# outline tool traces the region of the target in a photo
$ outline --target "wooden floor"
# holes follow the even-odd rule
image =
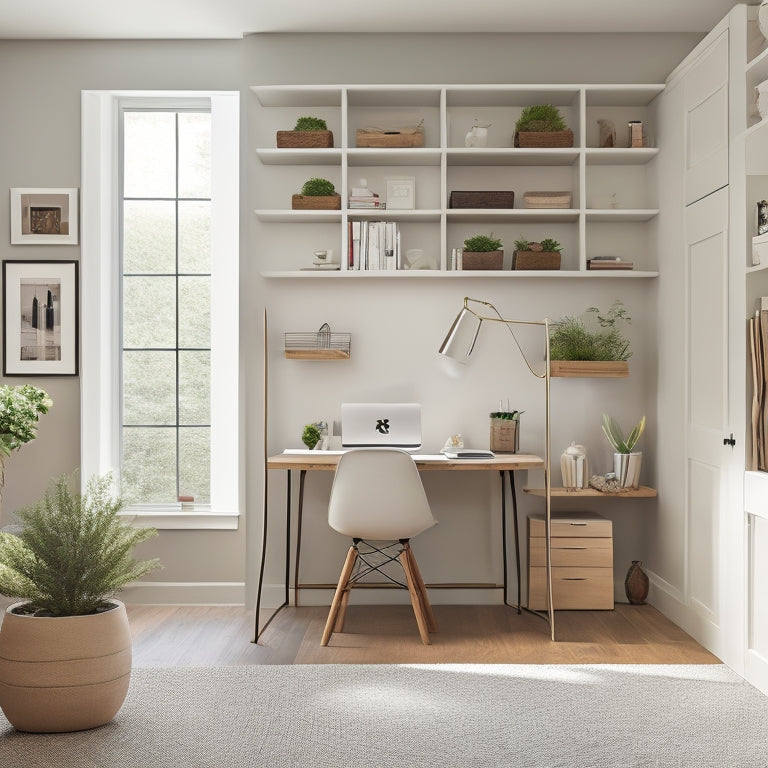
[[[173,666],[261,664],[389,663],[511,663],[562,664],[599,663],[708,664],[721,662],[651,606],[617,605],[614,611],[561,611],[556,614],[557,642],[551,642],[548,623],[539,617],[503,606],[433,606],[439,629],[429,646],[422,645],[410,606],[350,606],[344,633],[334,634],[328,647],[319,646],[328,608],[308,607],[282,609],[255,645],[253,641],[253,612],[239,607],[127,606],[134,642],[134,666]]]

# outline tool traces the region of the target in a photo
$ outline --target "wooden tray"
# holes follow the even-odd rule
[[[424,135],[422,130],[416,130],[404,132],[398,131],[388,131],[384,132],[359,129],[356,132],[356,147],[363,147],[386,148],[403,148],[422,147],[424,142]]]
[[[550,360],[550,376],[555,377],[580,378],[623,378],[629,375],[628,361],[584,361]]]
[[[509,209],[514,208],[514,191],[453,191],[450,193],[449,208],[472,208],[495,209]]]

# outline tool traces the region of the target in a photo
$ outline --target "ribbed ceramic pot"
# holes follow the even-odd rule
[[[37,617],[13,612],[21,603],[9,606],[0,625],[0,707],[8,720],[17,730],[32,732],[64,732],[90,729],[104,724],[112,719],[122,706],[129,687],[132,658],[132,644],[126,609],[122,602],[114,600],[115,608],[97,614],[61,617]]]

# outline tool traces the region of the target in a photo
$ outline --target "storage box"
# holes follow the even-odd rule
[[[567,128],[566,130],[553,132],[537,131],[524,131],[516,132],[514,139],[514,146],[524,148],[564,148],[573,147],[574,141],[573,131]]]
[[[393,148],[403,148],[422,147],[424,142],[423,130],[419,129],[415,129],[408,131],[372,131],[359,128],[356,132],[356,147]]]
[[[561,254],[558,252],[536,251],[515,251],[513,255],[513,263],[512,268],[515,270],[560,270]]]
[[[326,196],[310,196],[298,194],[292,195],[292,209],[297,210],[341,210],[341,196],[337,194]]]
[[[524,207],[530,209],[567,209],[571,207],[572,195],[570,191],[533,191],[524,193]]]
[[[501,270],[503,267],[503,250],[488,252],[476,252],[464,251],[462,254],[462,270]]]
[[[276,144],[277,148],[332,148],[334,145],[332,132],[328,130],[312,131],[298,131],[283,130],[277,131],[276,138]]]
[[[512,419],[492,418],[490,420],[490,450],[496,453],[516,453],[519,449],[519,421]]]
[[[514,191],[451,191],[449,201],[449,208],[473,208],[496,209],[510,209],[514,207]]]

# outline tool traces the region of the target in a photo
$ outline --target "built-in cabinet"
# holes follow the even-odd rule
[[[524,277],[655,277],[660,269],[649,223],[659,214],[650,168],[658,153],[649,105],[664,88],[660,84],[620,85],[324,86],[253,86],[258,115],[254,123],[258,178],[255,213],[259,251],[259,268],[264,276],[310,276],[380,277],[394,274],[352,270],[349,266],[349,221],[395,220],[400,228],[401,250],[421,249],[431,269],[397,271],[397,276],[488,276],[488,271],[452,270],[451,252],[474,234],[492,234],[505,244],[505,265],[493,275]],[[515,124],[524,106],[556,104],[574,134],[574,147],[526,149],[513,146]],[[365,185],[386,201],[387,179],[409,178],[415,181],[414,209],[348,209],[349,192],[365,178]],[[554,272],[510,270],[514,241],[521,238],[535,241],[551,237],[563,245],[561,269]],[[300,115],[324,118],[334,136],[334,148],[288,149],[276,147],[276,130],[290,130]],[[291,210],[291,198],[308,178],[318,176],[332,181],[341,197],[341,210]],[[396,130],[420,125],[424,134],[423,147],[395,148],[356,147],[356,131],[362,129]],[[514,208],[499,209],[450,208],[452,191],[514,191]],[[530,191],[569,191],[572,200],[570,209],[525,209],[524,194]],[[614,255],[635,264],[634,270],[595,273],[587,270],[588,258]],[[339,270],[310,270],[314,250],[332,250]],[[465,147],[465,136],[475,123],[489,125],[486,147]],[[616,147],[600,147],[599,120],[611,120],[616,128]],[[647,147],[629,147],[629,121],[642,121]]]

